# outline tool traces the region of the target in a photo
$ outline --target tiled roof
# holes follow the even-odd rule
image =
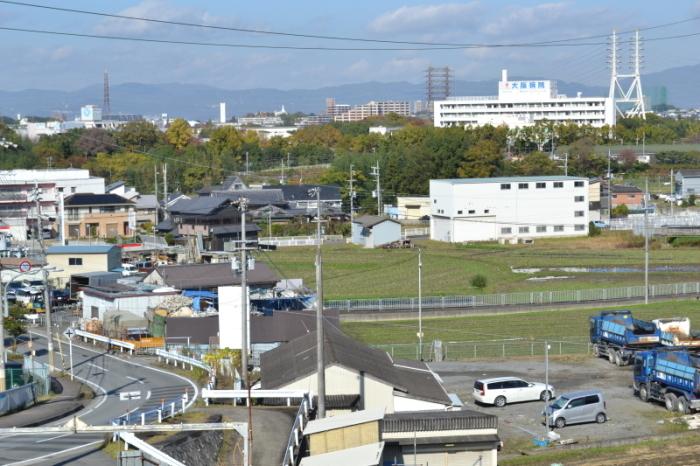
[[[116,194],[102,194],[76,193],[66,198],[64,202],[65,206],[80,206],[103,205],[129,205],[134,203]]]

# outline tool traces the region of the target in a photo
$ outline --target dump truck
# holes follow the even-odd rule
[[[620,366],[630,364],[634,359],[634,355],[638,350],[650,349],[660,346],[662,331],[652,322],[635,319],[630,311],[602,311],[598,314],[590,317],[590,340],[593,345],[593,352],[596,357],[607,357],[610,362]]]
[[[661,348],[636,352],[634,360],[634,380],[633,385],[636,393],[643,402],[653,400],[663,402],[669,411],[678,411],[684,414],[700,410],[700,356],[681,348]]]
[[[700,350],[700,335],[691,331],[691,326],[690,319],[686,317],[675,317],[677,318],[656,319],[652,321],[660,331],[660,345],[679,348],[686,348]]]

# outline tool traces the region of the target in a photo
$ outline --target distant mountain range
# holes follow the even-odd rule
[[[335,97],[337,103],[360,104],[372,100],[403,100],[414,101],[424,98],[424,84],[404,82],[365,82],[314,89],[295,89],[289,90],[269,89],[227,90],[205,85],[169,83],[159,84],[124,83],[111,86],[110,94],[113,113],[152,115],[166,113],[171,116],[180,116],[190,119],[206,120],[218,118],[218,102],[226,102],[229,115],[243,115],[250,112],[278,110],[283,104],[289,112],[321,113],[324,109],[326,97]],[[19,115],[49,116],[61,110],[77,116],[80,106],[87,104],[102,105],[102,85],[93,85],[73,91],[28,89],[19,91],[0,91],[0,115],[14,116]],[[644,92],[655,97],[661,94],[660,89],[665,86],[668,103],[683,107],[700,106],[700,91],[696,85],[700,70],[700,64],[675,68],[643,75]],[[479,81],[455,81],[455,95],[494,95],[497,91],[497,80]],[[607,88],[560,81],[558,87],[560,93],[571,95],[581,92],[585,95],[607,95]]]

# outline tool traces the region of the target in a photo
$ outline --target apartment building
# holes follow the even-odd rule
[[[584,178],[561,176],[542,176],[538,177],[513,177],[430,180],[431,216],[431,239],[448,242],[488,241],[501,240],[510,242],[541,237],[580,236],[587,234],[589,221],[588,180]]]
[[[387,115],[392,113],[402,116],[411,116],[411,106],[409,102],[405,101],[371,101],[366,104],[355,106],[341,113],[338,104],[334,108],[334,121],[339,122],[352,122],[361,121],[369,117]]]

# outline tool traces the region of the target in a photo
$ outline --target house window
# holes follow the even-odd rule
[[[575,226],[575,231],[584,231],[586,229],[586,225],[578,224],[576,225]]]
[[[584,196],[575,196],[575,202],[583,202],[584,200]]]
[[[582,181],[575,181],[574,184],[575,187],[584,187],[584,182]]]
[[[575,211],[574,216],[577,217],[583,217],[584,215],[584,211]]]
[[[544,182],[537,182],[536,184],[536,188],[539,189],[545,189],[546,187],[546,183]]]
[[[511,185],[507,183],[503,183],[505,184],[501,184],[500,187],[501,190],[509,190],[511,189]]]
[[[553,185],[554,188],[563,188],[564,184],[563,182],[554,182]]]
[[[68,259],[68,264],[71,266],[79,266],[83,265],[83,260],[82,258],[70,257]]]
[[[471,214],[475,214],[475,210],[469,210],[468,213]]]
[[[528,183],[519,183],[518,188],[521,189],[528,189],[529,185]]]
[[[458,210],[458,215],[462,215],[463,213],[463,211],[462,210]]]
[[[433,202],[435,205],[437,203],[437,199],[434,199]]]
[[[484,212],[484,214],[489,214],[490,210],[489,209],[485,209]]]
[[[564,230],[564,226],[560,225],[555,225],[554,227],[554,231],[557,232],[563,232]]]
[[[520,228],[519,226],[519,233],[529,233],[529,227],[525,226],[521,226]]]
[[[501,229],[501,234],[510,234],[512,233],[512,229],[509,227],[504,227],[502,228]]]
[[[541,226],[537,226],[536,229],[537,233],[545,233],[547,231],[547,227],[543,225],[539,225]]]

